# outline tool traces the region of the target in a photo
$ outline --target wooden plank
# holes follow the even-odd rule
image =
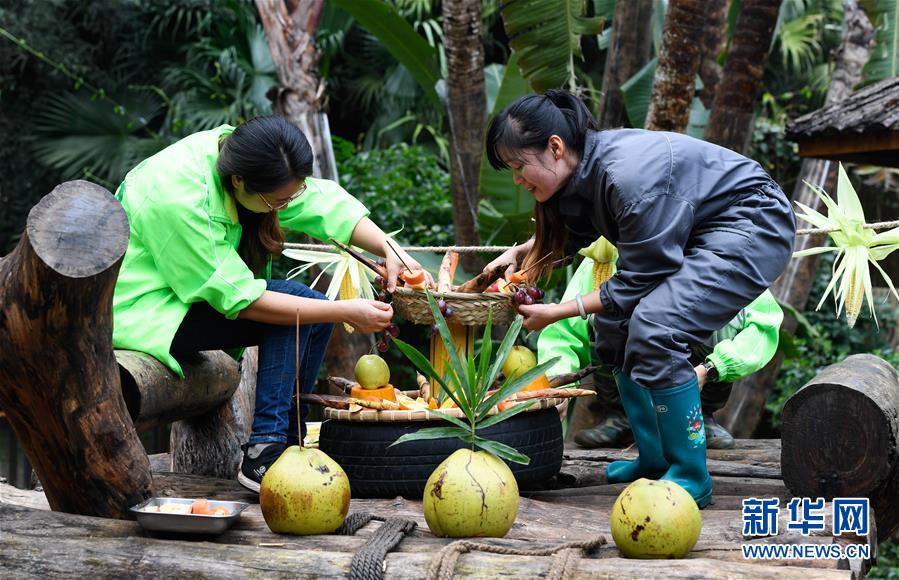
[[[274,537],[271,547],[203,542],[173,541],[147,537],[130,522],[42,511],[0,504],[0,520],[4,521],[4,532],[0,537],[0,567],[15,574],[41,576],[95,576],[120,575],[124,569],[132,577],[150,577],[182,575],[230,578],[262,575],[301,578],[346,577],[353,552],[309,549],[323,537]],[[638,561],[614,557],[612,547],[603,547],[596,556],[579,560],[574,578],[591,578],[601,575],[623,577],[664,575],[670,577],[706,577],[710,571],[730,577],[773,577],[805,579],[812,570],[808,567],[780,566],[701,557],[675,561]],[[552,560],[544,557],[504,556],[475,552],[461,556],[455,571],[457,577],[470,578],[500,575],[518,578],[542,578],[548,573]],[[435,552],[413,551],[388,554],[386,578],[420,578]],[[815,578],[849,578],[849,573],[844,571],[815,569]],[[325,539],[346,548],[359,546],[359,538],[341,538],[334,536]],[[723,551],[708,545],[698,553],[714,554]],[[546,547],[558,544],[544,541],[528,543],[532,547]]]

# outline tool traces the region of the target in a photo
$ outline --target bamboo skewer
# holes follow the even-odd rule
[[[387,272],[385,267],[378,264],[373,260],[362,254],[351,247],[331,237],[330,241],[339,248],[385,279],[387,278]]]

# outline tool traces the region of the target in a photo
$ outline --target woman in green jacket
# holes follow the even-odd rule
[[[783,313],[770,291],[766,290],[705,343],[691,346],[691,361],[697,376],[708,448],[731,448],[734,443],[730,434],[715,421],[712,413],[725,405],[730,394],[733,382],[755,373],[767,364],[776,352]],[[538,340],[538,360],[542,362],[558,357],[558,361],[548,374],[561,374],[575,371],[593,363],[594,357],[591,346],[591,321],[576,317],[557,321],[541,331]],[[576,433],[574,440],[580,446],[590,448],[613,446],[624,443],[630,429],[614,381],[597,377],[595,387],[607,416],[601,425]],[[596,243],[578,252],[585,257],[566,288],[561,301],[573,300],[576,293],[586,295],[595,291],[594,268],[601,246]]]
[[[366,208],[334,182],[311,177],[314,156],[303,133],[283,117],[257,117],[235,128],[226,126],[190,135],[142,162],[128,174],[116,193],[130,220],[130,239],[114,292],[114,347],[148,352],[183,378],[176,356],[197,351],[259,346],[255,415],[238,478],[242,485],[257,492],[263,475],[287,446],[298,442],[297,409],[292,393],[297,371],[303,393],[312,391],[334,323],[345,322],[362,332],[378,332],[389,326],[393,313],[391,305],[362,299],[333,302],[303,284],[286,280],[270,280],[270,259],[281,252],[284,227],[326,241],[333,237],[385,257],[391,290],[402,267],[383,231],[368,218]],[[417,268],[417,262],[396,247],[407,264]],[[299,420],[304,435],[306,408],[302,408]],[[300,369],[295,368],[297,341],[300,349]]]

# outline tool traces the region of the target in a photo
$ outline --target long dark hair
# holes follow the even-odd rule
[[[486,153],[491,166],[498,170],[509,169],[501,154],[523,162],[520,153],[528,150],[544,152],[552,135],[558,135],[569,149],[577,154],[578,160],[582,157],[588,130],[598,130],[599,126],[593,115],[579,98],[565,90],[550,90],[541,95],[529,95],[520,98],[502,110],[489,124],[486,140]],[[535,279],[551,274],[553,262],[564,257],[567,240],[567,231],[558,208],[558,196],[553,195],[548,201],[535,204],[536,232],[534,246],[522,264],[526,268],[547,255],[531,276]]]
[[[254,118],[240,125],[222,142],[216,167],[227,191],[233,195],[234,191],[232,176],[242,176],[247,193],[269,193],[292,181],[303,180],[313,172],[313,153],[308,141],[300,129],[281,116],[264,116]],[[258,274],[265,268],[270,257],[280,255],[283,247],[284,237],[276,211],[260,214],[249,211],[238,203],[238,212],[243,231],[238,251],[243,260],[253,272]]]

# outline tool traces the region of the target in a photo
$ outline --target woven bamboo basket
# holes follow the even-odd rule
[[[515,311],[511,304],[511,295],[498,293],[469,293],[448,292],[434,295],[436,299],[443,298],[454,313],[449,322],[469,326],[486,326],[488,312],[492,310],[492,324],[507,325],[514,319]],[[405,288],[397,288],[393,295],[393,305],[396,313],[411,323],[432,325],[434,321],[427,299],[427,292]]]
[[[361,422],[384,422],[407,421],[445,421],[440,416],[424,410],[378,410],[366,409],[361,411],[353,412],[344,409],[324,408],[323,413],[325,419]],[[562,403],[564,399],[556,397],[539,399],[523,412],[531,412],[556,406]],[[458,418],[465,418],[459,408],[448,408],[441,411]],[[492,409],[490,414],[496,414],[496,409]]]

